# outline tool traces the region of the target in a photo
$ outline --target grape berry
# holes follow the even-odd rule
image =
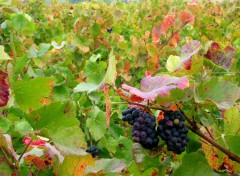
[[[141,144],[144,148],[148,149],[152,149],[157,147],[159,141],[157,133],[155,129],[156,127],[156,118],[155,116],[148,113],[149,112],[144,112],[140,109],[139,109],[132,107],[131,108],[123,111],[122,114],[123,115],[122,119],[123,121],[127,121],[132,126],[132,133],[133,141]]]
[[[189,138],[187,137],[188,129],[184,123],[185,119],[182,115],[180,111],[165,111],[164,114],[164,119],[163,119],[159,121],[159,125],[157,129],[157,132],[161,138],[161,139],[165,141],[167,145],[167,149],[177,154],[181,154],[185,149],[189,141]]]
[[[91,154],[93,156],[91,157],[95,157],[94,158],[98,156],[98,154],[102,151],[94,145],[90,145],[92,146],[89,146],[87,150],[85,151]]]

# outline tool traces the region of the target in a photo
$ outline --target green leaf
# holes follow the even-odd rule
[[[230,108],[234,105],[236,100],[239,98],[240,94],[240,90],[237,85],[230,82],[231,81],[227,81],[217,78],[218,77],[213,77],[213,78],[200,84],[197,88],[196,86],[195,95],[195,101],[198,103],[203,103],[208,100],[210,100],[214,102],[220,109],[226,109]]]
[[[180,58],[181,57],[177,56],[170,55],[167,60],[166,65],[167,70],[170,72],[174,72],[179,64],[180,62]]]
[[[240,155],[240,149],[239,151],[240,145],[240,136],[238,135],[222,135],[222,136],[217,139],[217,140],[221,145],[226,147],[227,148],[232,152],[237,155]]]
[[[240,136],[234,135],[226,135],[228,136],[224,136],[226,142],[228,146],[232,152],[239,156],[240,154],[240,149],[239,151],[240,145]]]
[[[202,147],[202,145],[199,141],[192,139],[191,138],[186,149],[186,152],[189,153],[195,152]]]
[[[39,77],[34,79],[26,81],[25,80],[21,80],[17,81],[12,84],[12,88],[15,95],[15,99],[16,103],[24,110],[27,111],[31,108],[33,110],[38,108],[41,107],[42,103],[41,104],[41,99],[45,97],[49,97],[50,91],[51,93],[52,88],[49,84],[55,80],[54,78]]]
[[[98,84],[88,83],[81,83],[79,84],[75,87],[73,91],[74,91],[74,93],[80,92],[84,92],[87,91],[89,93],[97,89],[102,85],[100,84],[96,85]]]
[[[104,112],[100,110],[97,106],[94,106],[89,114],[90,118],[87,119],[87,123],[86,124],[89,129],[90,132],[94,140],[96,141],[100,139],[105,135],[107,127],[106,122],[106,116]]]
[[[58,102],[54,102],[47,106],[43,106],[43,107],[35,111],[30,113],[26,118],[33,128],[35,130],[40,130],[42,135],[46,137],[51,138],[57,148],[61,151],[66,154],[80,154],[80,155],[84,154],[82,148],[86,148],[85,136],[80,127],[79,121],[76,117],[76,108],[73,104],[69,103]]]
[[[50,44],[42,43],[39,45],[39,50],[37,52],[38,57],[41,57],[45,55],[48,51],[51,46]]]
[[[0,61],[3,60],[11,60],[12,59],[4,50],[4,46],[0,45]]]
[[[224,123],[225,121],[224,132],[226,134],[240,134],[240,112],[237,106],[235,106],[229,109],[225,112],[224,113]]]
[[[5,133],[10,129],[8,128],[12,125],[11,124],[10,120],[5,117],[1,116],[3,117],[0,117],[0,128],[2,128],[4,134]]]
[[[200,153],[192,153],[190,154],[186,154],[183,158],[181,166],[177,169],[176,170],[173,174],[173,176],[204,176],[213,176],[214,174],[214,173],[208,164],[207,160],[205,159],[204,154]]]
[[[112,85],[115,85],[115,80],[117,75],[116,64],[116,60],[112,50],[109,57],[108,68],[106,73],[104,82]]]
[[[121,136],[118,139],[118,144],[119,144],[117,148],[116,152],[114,156],[117,158],[121,159],[121,160],[125,161],[125,162],[128,166],[133,160],[132,148],[133,144],[132,140],[131,140],[128,138]]]
[[[58,173],[55,175],[62,176],[77,176],[84,175],[85,170],[87,166],[89,167],[95,163],[95,160],[91,157],[90,153],[89,155],[81,156],[74,155],[66,156],[62,164],[61,165],[57,165],[56,173]]]
[[[121,171],[126,168],[126,164],[120,160],[114,158],[112,159],[101,159],[95,162],[95,166],[88,166],[85,173],[87,174],[90,173],[98,173],[99,171],[103,171],[104,174],[111,172],[119,173],[123,172]]]
[[[21,58],[19,58],[17,59],[14,66],[14,70],[15,74],[18,73],[20,73],[27,64],[29,60],[29,58],[25,56]]]
[[[93,37],[94,37],[98,36],[101,32],[101,26],[99,24],[95,23],[94,23],[92,27],[92,31]]]
[[[29,15],[23,13],[21,14],[14,14],[11,19],[13,27],[14,30],[20,33],[24,33],[25,35],[30,36],[35,32],[35,23],[34,23]]]

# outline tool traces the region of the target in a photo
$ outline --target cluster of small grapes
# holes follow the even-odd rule
[[[168,150],[173,152],[177,154],[181,154],[185,149],[189,141],[189,138],[187,137],[188,129],[184,123],[185,119],[182,115],[180,111],[165,111],[164,114],[164,119],[160,120],[159,122],[159,126],[157,127],[157,131],[162,140],[163,140],[166,142]]]
[[[133,141],[141,144],[144,148],[148,149],[152,149],[157,147],[159,141],[156,129],[156,118],[155,116],[148,113],[149,112],[144,112],[140,109],[139,109],[132,107],[129,109],[127,109],[122,112],[123,117],[122,118],[123,121],[127,121],[129,124],[133,126],[132,131],[132,133]]]
[[[94,145],[90,145],[92,146],[89,146],[87,150],[85,151],[91,154],[93,156],[91,157],[95,157],[94,158],[98,156],[98,154],[102,151]]]

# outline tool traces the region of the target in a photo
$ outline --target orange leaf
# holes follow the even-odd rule
[[[164,112],[162,110],[158,115],[157,120],[158,122],[162,120],[163,118],[164,120]]]
[[[40,159],[42,158],[36,157],[33,159],[33,163],[38,170],[45,170],[46,169],[46,165],[44,161],[45,160]]]
[[[178,44],[179,40],[179,32],[176,32],[169,42],[169,46],[174,46],[176,48]]]
[[[111,101],[109,95],[109,88],[106,86],[104,86],[105,101],[106,103],[106,122],[108,127],[110,127],[110,123],[111,111]]]
[[[189,23],[194,22],[195,17],[193,15],[186,11],[182,11],[184,12],[181,12],[179,17],[182,22],[185,23]]]

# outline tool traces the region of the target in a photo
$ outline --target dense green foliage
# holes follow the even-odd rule
[[[125,3],[119,2],[108,3],[101,1],[85,2],[77,4],[59,4],[53,1],[51,5],[47,5],[40,1],[16,1],[0,0],[0,140],[0,175],[7,176],[13,174],[23,176],[29,175],[48,176],[55,175],[59,176],[100,175],[114,176],[119,175],[161,175],[187,176],[198,175],[223,175],[240,173],[240,152],[239,148],[240,138],[240,114],[239,110],[240,88],[240,46],[239,1],[217,3],[158,0]],[[139,107],[155,115],[159,121],[162,116],[163,109],[181,109],[187,118],[186,123],[190,129],[188,133],[189,141],[185,151],[178,155],[168,150],[163,140],[159,140],[158,147],[153,150],[146,149],[132,140],[132,127],[122,120],[122,111],[130,106]],[[91,144],[102,150],[95,158],[85,151]]]

